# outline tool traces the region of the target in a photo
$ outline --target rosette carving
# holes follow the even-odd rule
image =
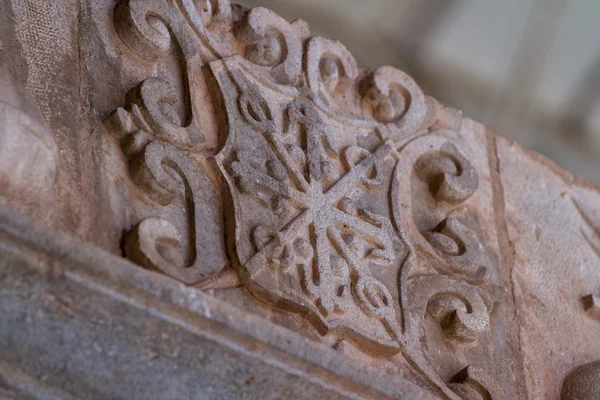
[[[377,354],[395,354],[400,350],[399,339],[402,334],[396,306],[397,297],[390,288],[373,274],[371,264],[390,269],[396,264],[399,245],[390,222],[382,212],[377,213],[358,204],[359,199],[371,197],[385,182],[384,162],[393,150],[391,141],[384,141],[371,151],[357,145],[353,135],[333,137],[332,124],[309,99],[280,94],[275,99],[265,94],[271,90],[259,85],[255,74],[249,77],[241,73],[245,61],[235,58],[211,65],[226,95],[226,104],[233,120],[228,143],[217,159],[231,190],[236,217],[236,266],[240,279],[252,294],[270,304],[305,316],[319,332],[352,342],[365,351]]]

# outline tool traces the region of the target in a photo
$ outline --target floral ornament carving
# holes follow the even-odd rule
[[[399,352],[400,323],[391,289],[373,275],[370,268],[371,263],[386,267],[397,264],[397,252],[401,246],[388,217],[357,205],[385,182],[384,164],[394,151],[392,143],[383,139],[372,152],[355,144],[353,134],[341,141],[330,133],[330,121],[309,101],[264,88],[243,73],[245,62],[237,57],[223,62],[214,62],[210,64],[225,94],[231,129],[225,150],[218,156],[218,161],[230,187],[235,209],[236,246],[241,278],[250,291],[260,298],[306,315],[323,335],[333,330],[341,338],[355,342],[365,349],[380,353]],[[251,221],[250,213],[261,216],[255,222]]]
[[[184,93],[161,77],[149,76],[127,94],[124,106],[116,110],[106,123],[128,161],[129,175],[153,211],[140,216],[124,237],[125,256],[137,263],[192,285],[214,277],[229,265],[245,289],[262,302],[305,318],[328,343],[351,342],[362,351],[391,359],[404,356],[427,383],[448,398],[477,394],[489,399],[500,393],[476,366],[470,366],[450,380],[442,381],[422,344],[428,340],[429,327],[435,323],[448,345],[458,349],[474,345],[489,330],[491,314],[504,295],[501,287],[495,285],[493,267],[477,223],[462,214],[479,189],[479,172],[455,142],[462,125],[462,115],[425,95],[414,80],[392,66],[369,71],[359,67],[351,53],[339,42],[310,35],[303,21],[289,23],[271,11],[261,7],[248,10],[224,0],[191,1],[125,0],[115,8],[115,27],[124,49],[136,55],[142,65],[155,64],[175,50],[183,54]],[[208,99],[225,111],[228,133],[215,140],[200,121]],[[424,204],[415,204],[412,197],[416,190],[423,190]],[[183,99],[185,117],[174,110]],[[200,162],[216,168],[200,168]]]

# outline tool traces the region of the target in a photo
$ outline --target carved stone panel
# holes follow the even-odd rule
[[[380,393],[399,398],[492,399],[558,398],[594,398],[596,365],[590,362],[600,359],[599,291],[600,287],[600,195],[597,189],[488,131],[485,127],[425,94],[414,79],[392,66],[364,69],[341,42],[311,35],[306,21],[289,22],[264,7],[248,9],[225,0],[81,0],[80,22],[88,28],[71,34],[80,39],[81,94],[78,105],[84,123],[69,151],[82,155],[77,165],[65,163],[55,142],[68,147],[55,130],[22,103],[0,102],[0,132],[8,157],[1,162],[3,186],[16,190],[1,197],[9,207],[92,242],[104,256],[95,271],[79,275],[83,261],[72,261],[60,275],[114,301],[124,302],[202,337],[206,332],[189,321],[196,318],[228,326],[226,342],[236,343],[235,335],[264,336],[266,362],[286,366],[319,364],[319,377],[349,397],[379,398]],[[72,228],[77,213],[61,215],[68,185],[68,179],[80,176],[83,183],[71,190],[87,211]],[[368,376],[339,370],[338,363],[374,373]],[[35,251],[59,258],[58,243]],[[380,374],[402,383],[398,390],[374,377]],[[56,217],[46,220],[39,215],[42,207],[52,207]],[[323,358],[305,354],[310,349],[322,349]],[[18,207],[23,196],[31,200],[32,207]],[[29,157],[18,157],[25,147],[33,149]],[[269,336],[261,322],[279,332]]]

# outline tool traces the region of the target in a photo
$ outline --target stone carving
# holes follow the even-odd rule
[[[11,398],[34,398],[50,393],[61,398],[182,398],[198,392],[200,397],[482,399],[573,398],[597,398],[599,317],[600,213],[598,188],[507,141],[427,95],[411,77],[393,67],[363,68],[341,42],[311,35],[306,21],[289,22],[264,7],[248,9],[224,0],[120,0],[72,1],[11,0],[0,3],[0,189],[0,325],[2,393]],[[122,383],[106,385],[122,365],[135,365]]]
[[[167,80],[150,75],[126,95],[124,107],[117,109],[105,123],[128,160],[129,175],[154,213],[142,216],[124,237],[125,257],[147,268],[160,271],[183,282],[204,287],[228,266],[227,283],[233,270],[241,286],[261,302],[307,320],[324,342],[341,349],[351,345],[375,358],[405,358],[431,387],[449,399],[457,393],[471,399],[473,390],[485,398],[500,398],[497,390],[477,367],[469,367],[446,384],[423,344],[432,339],[428,327],[432,320],[438,327],[451,354],[465,352],[489,331],[493,309],[504,298],[490,256],[481,238],[479,224],[467,215],[478,213],[468,202],[479,191],[479,172],[450,137],[457,135],[462,123],[461,115],[426,96],[411,77],[389,66],[370,72],[362,69],[342,43],[310,35],[302,20],[291,24],[266,8],[245,9],[225,1],[174,2],[127,0],[117,6],[114,16],[115,28],[124,46],[139,57],[139,63],[157,63],[172,50],[183,54],[185,83],[182,94]],[[201,124],[202,99],[209,98],[226,112],[220,123],[228,127],[212,133]],[[175,105],[184,109],[185,119],[174,109]],[[424,202],[414,202],[417,191]]]
[[[221,241],[210,241],[205,238],[219,238],[223,236],[223,230],[219,220],[222,214],[218,196],[212,184],[191,160],[179,152],[171,145],[155,141],[146,145],[138,156],[140,165],[134,165],[132,172],[135,180],[155,203],[165,206],[171,203],[176,195],[184,194],[188,216],[188,238],[186,244],[180,230],[168,220],[153,217],[142,220],[125,239],[125,252],[134,260],[149,268],[160,270],[187,283],[196,283],[222,269],[226,262]]]
[[[434,321],[438,326],[444,339],[449,345],[448,349],[459,349],[474,345],[480,336],[489,331],[490,315],[497,304],[503,301],[504,291],[502,287],[495,284],[490,273],[492,265],[478,235],[460,221],[457,207],[464,209],[464,203],[477,192],[479,177],[472,164],[461,154],[453,143],[439,137],[427,136],[412,141],[400,151],[399,176],[395,192],[399,200],[396,205],[410,206],[405,209],[397,209],[395,213],[398,225],[403,226],[408,235],[408,242],[412,252],[419,253],[424,250],[430,257],[419,258],[412,268],[421,270],[431,268],[426,274],[418,274],[401,280],[407,289],[407,301],[410,311],[409,347],[408,356],[429,377],[431,384],[439,388],[440,394],[451,397],[444,385],[435,378],[435,365],[427,353],[428,341],[437,342],[432,336],[430,321]],[[460,378],[460,374],[451,381],[450,389],[465,398],[493,398],[501,398],[500,393],[489,379]],[[467,371],[480,371],[474,375],[481,376],[485,375],[473,365]],[[422,204],[418,210],[412,198],[418,198]],[[433,227],[423,230],[423,223]],[[401,188],[412,187],[412,192]]]
[[[596,361],[584,365],[574,370],[565,378],[562,389],[561,400],[591,400],[599,398],[600,394],[600,361]]]
[[[115,135],[119,140],[124,153],[130,158],[130,172],[133,180],[143,191],[150,202],[160,209],[174,205],[167,213],[172,214],[181,208],[185,210],[184,221],[176,226],[174,221],[156,216],[143,219],[126,235],[124,248],[126,256],[133,261],[151,269],[159,270],[186,283],[194,284],[221,270],[227,262],[223,241],[222,208],[216,188],[192,160],[170,143],[160,140],[154,140],[153,136],[144,129],[154,132],[134,104],[129,112],[121,108],[114,112],[110,121]],[[174,203],[177,198],[181,198],[181,207]]]
[[[471,164],[458,150],[454,145],[450,144],[442,147],[441,151],[423,155],[417,162],[416,168],[421,179],[428,184],[432,195],[439,201],[445,201],[451,203],[461,203],[473,194],[477,188],[478,184],[478,177],[477,173]]]
[[[235,210],[236,256],[240,265],[240,279],[258,297],[306,315],[322,333],[339,330],[341,337],[353,341],[366,342],[366,348],[382,352],[398,352],[399,322],[390,288],[371,275],[370,263],[388,266],[397,262],[396,252],[400,245],[386,216],[361,207],[386,180],[383,164],[393,151],[392,142],[383,140],[373,152],[356,145],[353,134],[343,138],[332,135],[331,125],[313,104],[301,98],[278,96],[268,88],[269,94],[263,95],[256,82],[252,83],[242,74],[244,61],[234,58],[226,62],[210,64],[222,87],[231,123],[228,141],[218,161],[230,187]]]
[[[476,283],[480,283],[484,280],[487,273],[486,258],[483,247],[477,238],[475,234],[454,217],[449,217],[441,222],[434,228],[431,231],[423,232],[423,236],[435,250],[446,262],[446,264],[438,264],[438,269],[444,272],[465,276],[466,280]]]
[[[1,347],[0,367],[19,389],[7,395],[27,397],[74,376],[83,384],[65,387],[66,397],[91,398],[131,397],[137,377],[106,390],[105,380],[97,381],[93,365],[143,364],[147,382],[156,381],[156,363],[145,363],[146,351],[113,353],[114,348],[147,348],[194,378],[177,386],[178,393],[216,381],[231,396],[275,396],[289,390],[323,387],[342,396],[420,398],[475,399],[558,398],[593,398],[597,364],[573,368],[600,358],[598,312],[600,222],[598,189],[500,137],[425,94],[413,78],[390,66],[369,70],[359,65],[348,49],[335,40],[312,36],[305,21],[289,22],[264,7],[249,9],[222,0],[98,0],[70,8],[63,0],[52,2],[11,0],[0,5],[1,57],[16,78],[0,76],[1,203],[0,233],[2,314],[7,326],[0,335],[15,345]],[[45,221],[47,230],[10,213],[14,209]],[[199,342],[206,351],[201,363],[186,363]],[[52,230],[63,230],[102,248],[96,249]],[[27,88],[41,110],[30,103],[16,83]],[[33,379],[15,380],[21,369]],[[87,325],[105,333],[87,335]],[[38,379],[40,369],[49,371],[48,379]],[[41,350],[46,356],[41,367],[36,357]]]
[[[411,279],[409,297],[415,310],[413,314],[424,317],[426,313],[440,324],[447,339],[459,343],[471,343],[477,340],[478,335],[488,329],[489,321],[489,314],[492,310],[491,304],[489,307],[475,288],[464,282],[450,278],[439,276],[422,276]]]
[[[266,67],[271,75],[277,82],[285,84],[295,84],[298,80],[301,71],[302,57],[302,45],[293,27],[286,21],[272,11],[262,7],[258,7],[249,11],[236,28],[236,38],[246,45],[245,56],[252,63],[261,66]]]

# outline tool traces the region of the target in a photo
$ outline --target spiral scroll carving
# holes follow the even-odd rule
[[[364,102],[374,119],[380,122],[395,125],[396,134],[405,134],[416,131],[422,123],[427,113],[427,106],[425,96],[422,91],[413,79],[403,72],[392,67],[380,67],[369,76],[363,83]]]
[[[422,234],[440,256],[447,262],[436,266],[443,272],[460,276],[466,280],[473,283],[481,283],[487,278],[489,261],[485,254],[485,250],[475,234],[454,217],[448,217],[432,230]]]
[[[126,257],[150,269],[159,270],[185,283],[196,283],[221,270],[227,262],[222,239],[224,232],[218,220],[222,214],[220,203],[216,191],[211,183],[191,160],[170,144],[158,141],[150,141],[133,159],[131,171],[134,180],[144,191],[151,200],[162,206],[169,206],[177,196],[183,196],[190,218],[185,218],[185,236],[181,228],[165,218],[151,217],[144,219],[126,235],[125,244]],[[206,239],[210,243],[211,249],[207,248]]]
[[[246,44],[245,57],[253,63],[265,67],[269,67],[271,75],[280,83],[294,85],[298,80],[302,65],[302,44],[289,23],[272,11],[262,7],[258,7],[251,10],[244,18],[236,29],[236,36],[242,43]]]
[[[414,278],[409,281],[409,296],[414,304],[411,310],[416,315],[425,315],[425,311],[432,318],[439,323],[447,339],[457,343],[471,343],[477,340],[478,336],[487,330],[489,325],[489,311],[488,307],[476,288],[462,281],[448,277],[440,276],[423,276]]]
[[[477,189],[479,181],[477,172],[472,165],[458,150],[454,145],[450,144],[442,147],[441,151],[422,156],[417,162],[415,167],[420,178],[424,181],[428,183],[431,194],[439,201],[445,201],[454,204],[461,203],[471,196]]]
[[[347,48],[343,46],[340,42],[320,37],[314,37],[308,43],[306,57],[307,76],[308,84],[312,92],[318,97],[324,99],[325,103],[330,106],[334,105],[334,99],[336,94],[342,94],[351,88],[358,76],[359,71],[357,62]]]
[[[158,78],[149,78],[128,93],[126,100],[131,104],[137,105],[141,117],[139,121],[140,128],[149,127],[151,131],[158,137],[181,148],[193,148],[201,145],[204,141],[204,135],[198,123],[197,119],[193,118],[188,126],[184,126],[178,115],[174,112],[173,107],[178,100],[174,87],[167,82]]]

